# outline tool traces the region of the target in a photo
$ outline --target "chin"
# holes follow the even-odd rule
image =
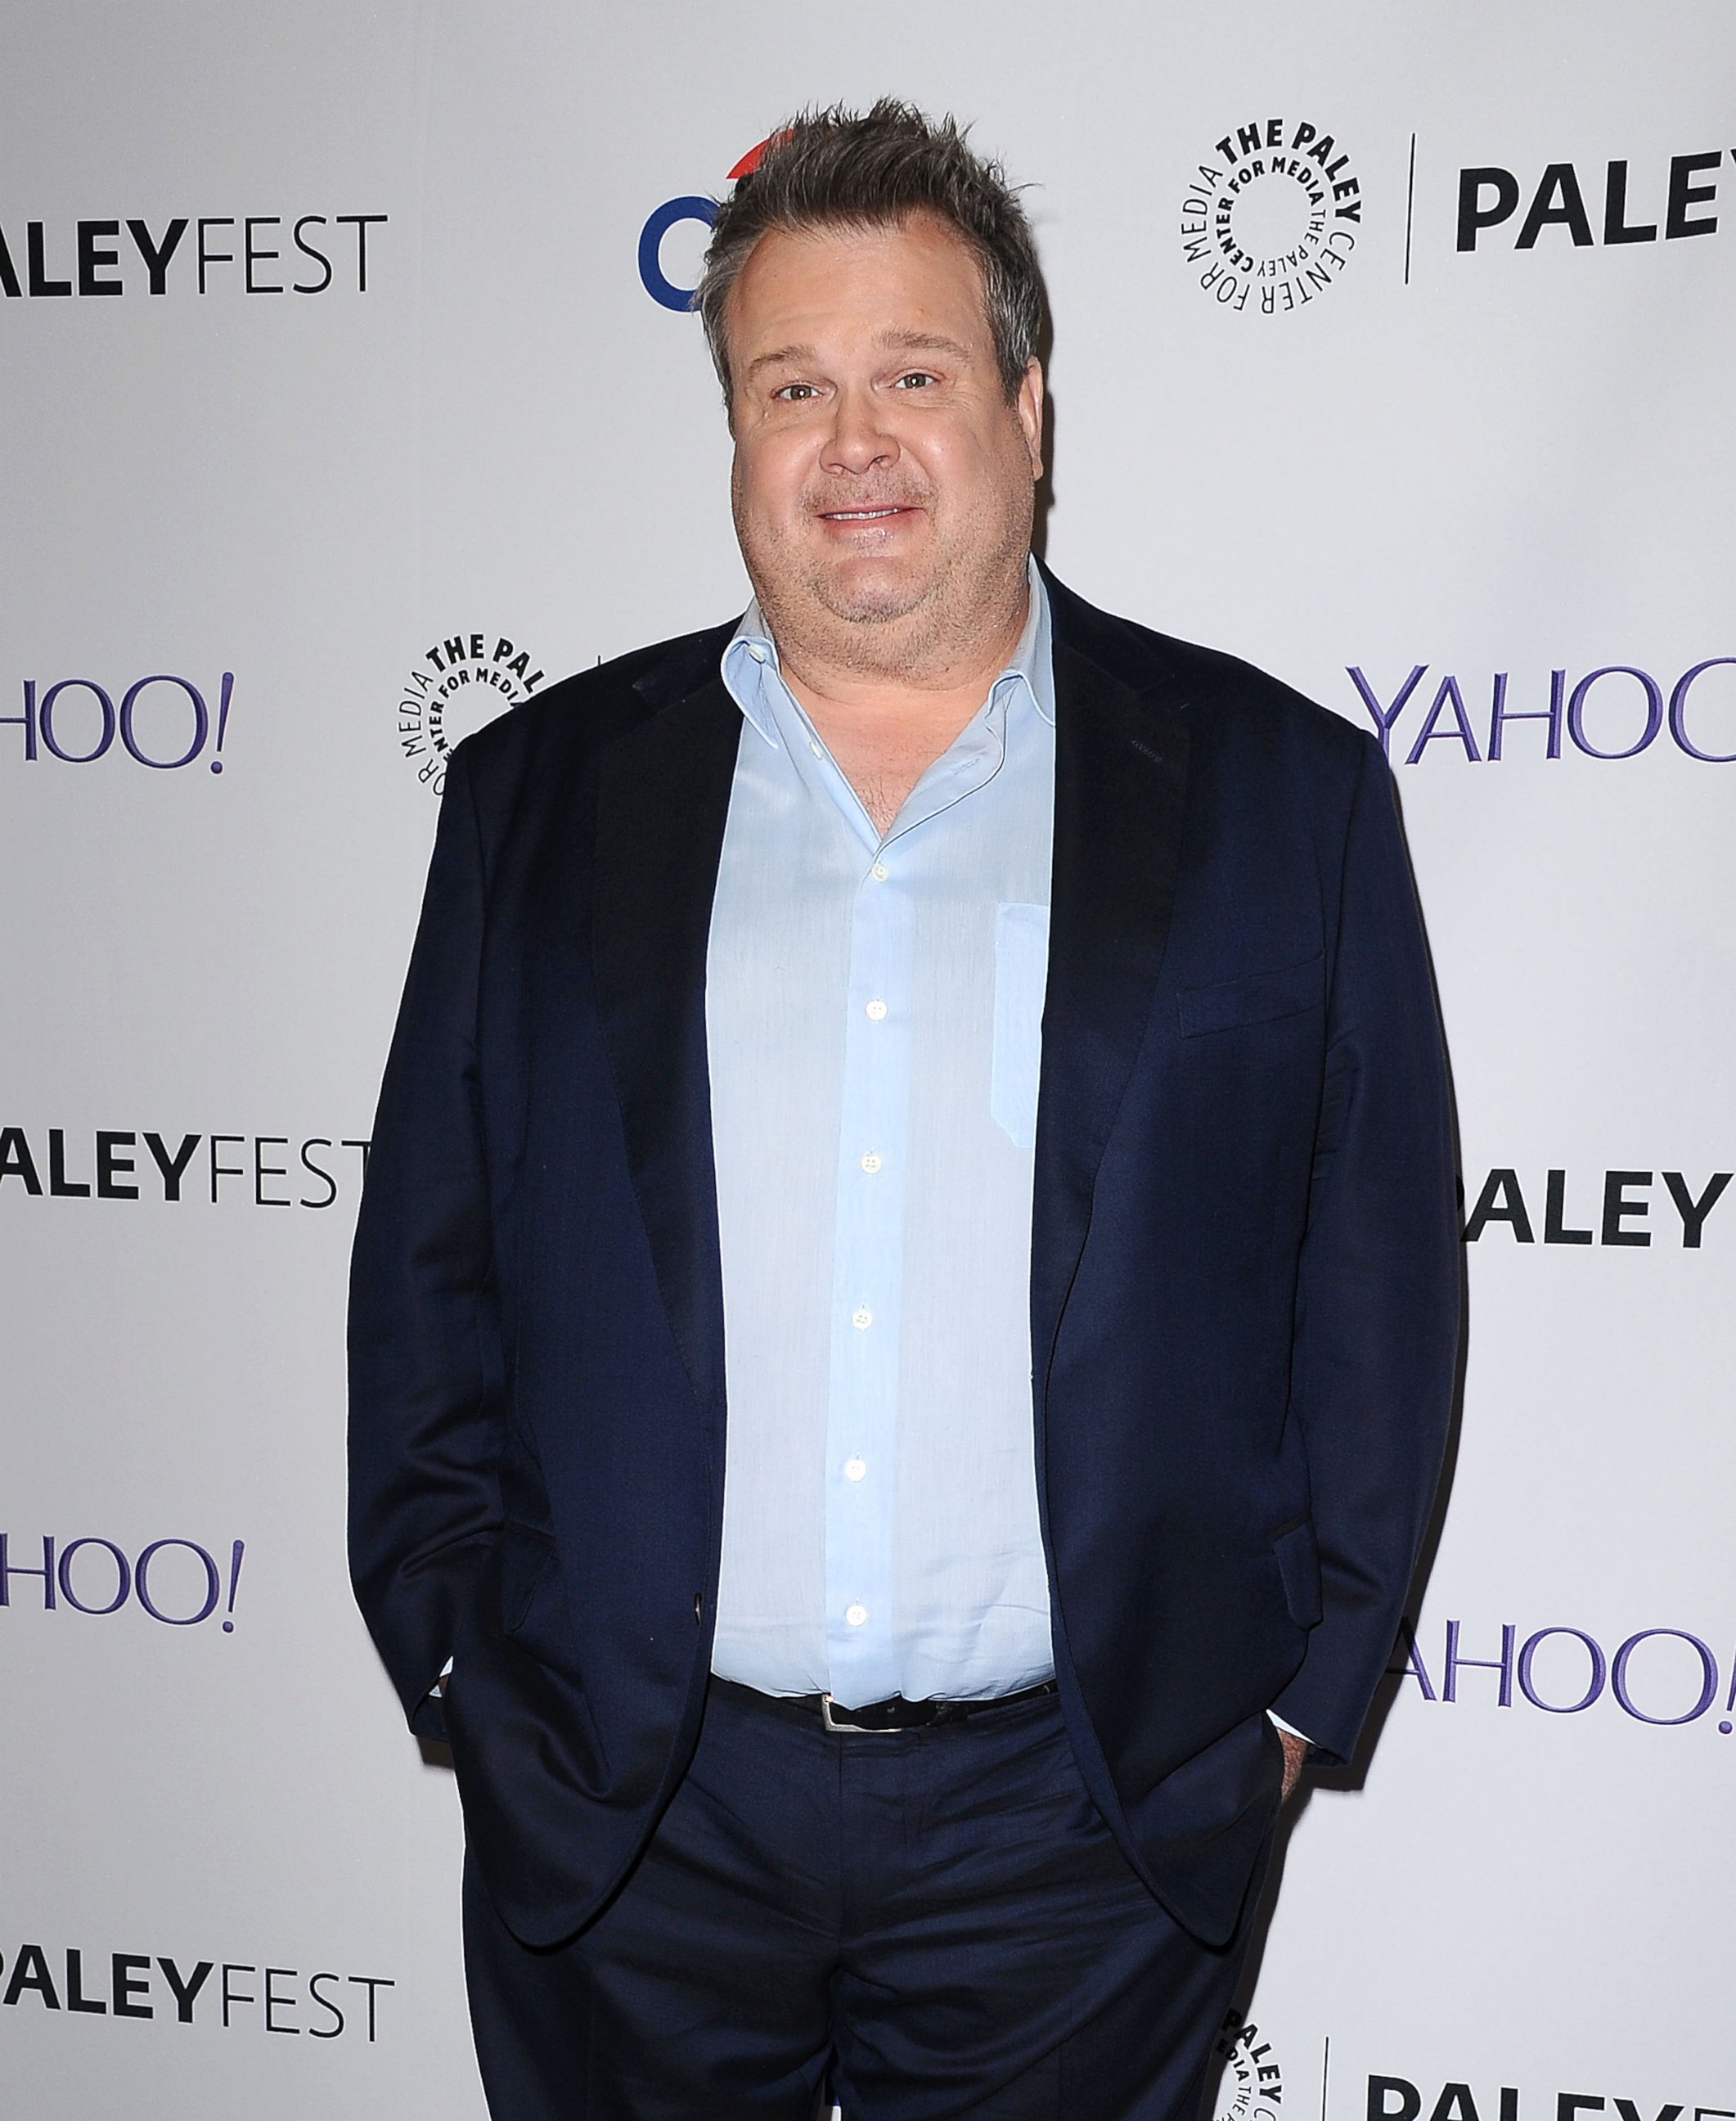
[[[933,585],[926,581],[917,581],[896,570],[863,569],[842,577],[826,576],[814,585],[818,599],[835,618],[854,623],[881,623],[902,618],[918,608],[929,594]]]
[[[867,625],[889,623],[904,618],[916,608],[921,599],[913,596],[901,597],[863,595],[856,597],[835,597],[826,599],[826,606],[835,618],[847,623]]]

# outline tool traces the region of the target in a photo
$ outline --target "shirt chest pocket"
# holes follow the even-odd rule
[[[992,1065],[990,1101],[994,1121],[1017,1147],[1027,1149],[1034,1145],[1040,1063],[1041,1022],[1046,982],[1050,909],[1045,905],[1005,902],[996,911]]]

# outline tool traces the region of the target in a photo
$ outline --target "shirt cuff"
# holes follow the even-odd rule
[[[453,1660],[449,1656],[434,1684],[428,1690],[427,1698],[435,1699],[443,1699],[444,1683],[453,1671]]]
[[[1274,1711],[1268,1708],[1267,1713],[1271,1722],[1280,1731],[1301,1740],[1305,1744],[1311,1746],[1313,1741],[1279,1716]],[[449,1660],[447,1670],[450,1670]]]

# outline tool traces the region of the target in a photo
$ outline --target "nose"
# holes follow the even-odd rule
[[[859,476],[877,468],[887,468],[897,461],[901,452],[896,437],[888,431],[873,391],[849,385],[838,392],[831,427],[822,445],[821,465],[826,471]]]

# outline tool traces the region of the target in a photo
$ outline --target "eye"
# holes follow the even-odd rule
[[[905,373],[896,379],[894,387],[900,389],[924,388],[933,385],[938,380],[931,372],[919,371],[911,371]]]
[[[772,393],[775,399],[784,402],[802,402],[817,394],[815,386],[802,382],[795,382],[781,386]]]

